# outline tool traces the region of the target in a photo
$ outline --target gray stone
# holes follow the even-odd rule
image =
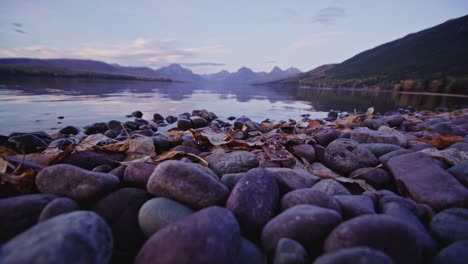
[[[65,158],[61,163],[73,165],[84,169],[91,170],[96,167],[100,165],[107,164],[113,167],[118,166],[118,161],[122,161],[125,157],[124,153],[112,152],[102,152],[91,150],[86,150],[84,151],[80,151],[72,153]]]
[[[381,143],[365,143],[359,145],[369,150],[377,157],[379,157],[383,155],[396,150],[400,150],[402,149],[400,146],[391,144]]]
[[[441,123],[437,123],[428,127],[429,130],[436,132],[440,134],[453,134],[453,129],[450,123],[448,122],[439,122]]]
[[[401,125],[405,120],[405,119],[402,115],[398,114],[394,114],[396,115],[391,115],[382,117],[381,120],[389,124],[390,127],[397,127]]]
[[[93,172],[108,173],[114,169],[109,165],[107,164],[102,164],[104,165],[100,165],[92,169]]]
[[[441,242],[445,245],[458,241],[463,240],[468,240],[468,209],[464,208],[451,208],[443,211],[434,216],[430,224],[431,233],[437,240]]]
[[[48,146],[50,148],[58,148],[62,150],[64,150],[71,145],[75,143],[72,139],[66,138],[60,138],[51,142]]]
[[[392,136],[396,137],[399,143],[399,147],[400,146],[404,148],[407,146],[408,142],[408,141],[407,137],[395,129],[393,128],[383,126],[378,129],[378,132]]]
[[[148,163],[140,162],[131,162],[133,163],[128,163],[124,172],[123,178],[125,186],[130,186],[142,188],[146,189],[147,183],[149,178],[155,169],[157,165]]]
[[[108,122],[107,125],[109,129],[114,131],[119,132],[123,129],[122,122],[114,120],[112,120]]]
[[[316,250],[321,248],[323,241],[330,231],[338,225],[342,219],[340,215],[336,211],[311,205],[297,205],[281,213],[266,224],[262,232],[261,239],[262,245],[265,251],[269,254],[273,253],[279,240],[284,237],[286,237],[294,240],[301,244],[306,250]]]
[[[1,199],[0,200],[0,245],[20,233],[29,228],[37,223],[42,210],[44,209],[49,202],[56,198],[56,195],[44,194],[31,194]]]
[[[392,151],[383,155],[380,157],[379,158],[379,162],[383,164],[386,164],[388,160],[389,160],[394,157],[401,155],[412,153],[414,152],[412,150],[404,149],[400,149],[398,150]]]
[[[324,147],[328,146],[328,144],[335,140],[339,137],[341,133],[338,131],[334,129],[323,129],[314,134],[314,138],[318,144],[319,144]]]
[[[140,209],[138,215],[138,219],[140,227],[146,237],[150,237],[150,236],[166,226],[175,222],[189,215],[191,215],[194,211],[190,208],[182,204],[168,198],[162,197],[158,197],[147,201]]]
[[[374,130],[378,130],[380,127],[385,126],[389,127],[389,124],[382,120],[378,119],[366,119],[365,121],[364,119],[363,125],[368,128]]]
[[[275,254],[273,264],[304,264],[309,263],[309,257],[307,252],[301,244],[291,239],[287,238],[281,238],[278,242],[275,250]]]
[[[246,173],[230,173],[228,174],[224,174],[221,179],[222,183],[231,191],[237,183]]]
[[[395,260],[396,263],[408,264],[415,263],[421,263],[423,250],[417,234],[412,227],[402,221],[391,216],[383,215],[363,215],[344,222],[337,227],[330,233],[325,242],[324,248],[325,252],[334,252],[344,248],[350,248],[354,247],[365,246],[380,250]]]
[[[22,154],[26,154],[38,152],[42,152],[44,149],[48,147],[48,143],[42,139],[35,135],[31,134],[24,134],[22,135],[14,136],[9,138],[8,141],[14,144],[15,144],[16,149]]]
[[[466,260],[468,259],[468,240],[462,240],[464,241],[459,241],[452,244],[446,247],[437,254],[432,263],[435,264],[466,264]]]
[[[425,203],[437,211],[442,210],[446,208],[459,206],[461,207],[468,206],[468,190],[451,175],[438,166],[430,157],[422,153],[417,152],[398,156],[390,159],[386,164],[395,179],[398,186],[401,190],[405,190],[406,194],[412,197],[416,202]]]
[[[79,129],[73,126],[68,126],[66,127],[65,127],[59,130],[59,133],[67,135],[75,135],[79,133]]]
[[[86,211],[77,211],[72,213],[63,214],[38,224],[12,239],[2,246],[0,257],[0,263],[66,263],[78,264],[79,263],[109,263],[112,255],[113,240],[111,231],[102,218],[92,212]]]
[[[372,130],[365,128],[355,128],[351,133],[351,135],[350,139],[355,141],[359,143],[385,143],[390,144],[399,145],[399,141],[398,140],[395,136]]]
[[[238,264],[264,264],[265,262],[263,255],[263,254],[260,250],[254,243],[249,240],[244,238],[245,237],[241,237],[240,246],[239,260]]]
[[[242,228],[248,235],[254,235],[259,233],[266,222],[268,222],[274,215],[279,199],[279,192],[277,184],[272,174],[266,170],[257,168],[247,172],[245,176],[241,178],[232,191],[226,203],[226,207],[233,212]]]
[[[376,214],[373,201],[369,197],[362,195],[336,195],[334,197],[340,206],[342,211],[342,214],[345,219],[349,219],[353,218],[357,216],[368,214]]]
[[[311,189],[313,190],[317,190],[325,192],[332,196],[337,195],[351,195],[351,192],[338,182],[332,179],[324,179],[313,185]]]
[[[365,167],[372,167],[377,166],[378,162],[374,154],[368,150],[360,146],[359,144],[352,140],[346,139],[337,139],[328,145],[325,151],[325,162],[327,166],[333,170],[347,175],[353,171],[360,168]]]
[[[378,189],[383,189],[387,188],[390,184],[392,179],[389,173],[383,169],[367,167],[368,168],[362,168],[352,172],[349,176],[351,178],[356,179],[360,179],[364,180],[375,188]]]
[[[320,180],[320,178],[312,175],[310,173],[304,172],[299,171],[287,168],[267,168],[266,170],[270,172],[274,177],[277,183],[281,193],[284,194],[293,190],[304,188],[309,188],[311,187]]]
[[[217,179],[194,164],[181,161],[168,160],[159,164],[153,172],[148,181],[147,188],[148,192],[158,196],[168,197],[188,205],[193,208],[197,209],[223,203],[229,194],[229,190]]]
[[[62,197],[53,200],[46,205],[40,214],[38,222],[41,222],[58,215],[75,211],[80,210],[80,208],[78,204],[73,200],[68,198]]]
[[[104,219],[111,229],[114,240],[114,255],[113,259],[123,262],[131,262],[142,245],[145,240],[143,233],[140,228],[138,221],[138,212],[143,204],[152,197],[150,194],[143,190],[135,188],[122,188],[111,193],[101,199],[92,206],[92,210]]]
[[[346,248],[333,252],[325,254],[321,256],[315,260],[314,264],[370,264],[374,263],[383,264],[396,264],[390,257],[381,251],[373,248],[365,247],[354,247],[352,248]]]
[[[387,203],[396,203],[404,207],[414,214],[419,220],[422,220],[427,218],[425,209],[419,204],[410,199],[404,198],[389,191],[385,191],[383,196],[379,199],[379,209],[381,212],[385,210],[384,209]]]
[[[302,158],[308,162],[310,163],[314,163],[315,161],[315,150],[313,146],[308,144],[300,144],[292,147],[292,151],[295,156]]]
[[[49,193],[67,197],[77,201],[90,200],[97,198],[109,192],[118,187],[119,183],[119,179],[114,175],[88,171],[71,165],[61,164],[45,167],[37,175],[35,181],[38,190],[44,193]]]
[[[259,166],[259,159],[256,155],[246,151],[235,151],[230,153],[222,154],[212,154],[205,158],[209,163],[209,167],[220,177],[225,174],[230,173],[236,173],[245,172],[251,169]]]
[[[468,162],[464,162],[464,163],[459,164],[452,167],[446,171],[453,175],[456,179],[466,187],[468,187]]]
[[[189,263],[193,264],[216,263],[223,263],[232,264],[237,263],[239,259],[240,243],[241,238],[239,226],[234,216],[229,210],[219,207],[210,207],[201,210],[174,223],[163,228],[148,239],[138,254],[135,260],[134,264],[148,264],[153,263],[164,264],[168,263],[181,264]]]
[[[334,197],[329,194],[325,192],[308,188],[309,189],[300,189],[292,191],[283,196],[281,200],[281,210],[284,211],[294,206],[301,204],[307,204],[329,209],[331,209],[341,214],[342,212],[340,205],[335,199]]]

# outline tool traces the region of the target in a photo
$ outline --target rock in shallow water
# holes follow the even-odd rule
[[[86,211],[71,212],[73,213],[64,214],[38,224],[12,239],[2,246],[0,256],[0,263],[77,263],[93,263],[97,264],[110,262],[112,254],[112,245],[113,243],[111,231],[102,218],[92,212]]]
[[[241,239],[239,226],[233,214],[227,209],[215,206],[203,209],[173,224],[167,226],[156,233],[143,245],[135,260],[135,264],[146,264],[153,263],[164,264],[168,263],[181,264],[188,263],[192,264],[217,263],[235,263],[239,260],[240,242]]]
[[[118,187],[119,183],[119,179],[115,175],[87,171],[75,166],[63,164],[59,164],[43,168],[38,174],[35,181],[37,188],[42,192],[65,196],[77,201],[90,200],[97,198],[109,192]]]
[[[181,161],[170,160],[160,163],[153,172],[148,181],[147,186],[147,191],[157,196],[168,197],[188,205],[193,208],[201,208],[216,205],[223,203],[229,194],[229,190],[217,179],[204,170],[194,164]]]
[[[332,169],[347,175],[357,169],[364,167],[373,167],[379,163],[373,153],[359,145],[358,143],[352,140],[346,139],[337,139],[328,145],[325,151],[325,163]]]

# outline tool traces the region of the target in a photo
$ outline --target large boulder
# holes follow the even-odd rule
[[[106,224],[104,220],[95,213],[87,211],[78,211],[64,214],[63,214],[38,224],[12,239],[2,246],[0,256],[0,263],[29,263],[33,264],[46,263],[92,263],[96,264],[105,263],[109,263],[112,255],[112,248],[113,242],[111,230]]]
[[[43,169],[37,174],[35,182],[38,189],[42,192],[65,196],[77,201],[90,200],[97,198],[109,192],[118,187],[119,183],[119,179],[114,175],[88,171],[75,166],[64,164],[58,164]]]
[[[159,164],[153,172],[148,181],[147,186],[147,191],[155,195],[160,196],[167,197],[186,204],[197,209],[215,205],[222,204],[229,194],[229,190],[217,179],[207,172],[194,164],[181,161],[168,160]]]
[[[252,235],[259,233],[264,224],[273,217],[279,200],[279,190],[274,177],[271,173],[264,169],[253,169],[248,171],[245,176],[241,178],[232,191],[226,203],[226,208],[232,211],[238,220],[243,230]]]
[[[209,167],[220,177],[225,174],[230,173],[236,173],[245,172],[251,169],[259,166],[259,158],[255,154],[245,151],[233,151],[235,152],[216,154],[218,153],[212,154],[205,158],[209,163]]]
[[[431,157],[422,153],[418,152],[397,156],[392,158],[387,162],[387,166],[395,179],[400,189],[405,190],[407,195],[417,202],[426,204],[438,211],[452,207],[464,207],[468,206],[468,190],[452,176],[435,163]]]
[[[227,209],[215,206],[203,209],[172,224],[167,226],[159,231],[149,238],[139,252],[134,263],[138,264],[142,263],[147,264],[153,263],[164,264],[168,263],[181,264],[188,263],[192,264],[217,263],[237,263],[239,258],[240,244],[241,239],[239,226],[233,214]]]
[[[325,151],[325,162],[327,166],[336,171],[347,175],[355,170],[365,167],[373,167],[377,165],[378,161],[373,153],[359,145],[358,143],[352,140],[346,139],[337,139],[328,145]]]

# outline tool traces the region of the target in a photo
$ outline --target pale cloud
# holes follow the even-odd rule
[[[324,43],[328,41],[338,35],[338,33],[334,32],[327,32],[325,33],[321,33],[317,34],[298,40],[295,41],[289,44],[288,49],[292,49],[294,50],[308,48]]]
[[[93,44],[91,43],[83,44],[76,48],[57,48],[42,46],[34,46],[20,47],[0,50],[0,57],[20,57],[43,58],[71,58],[100,60],[111,63],[117,63],[127,65],[158,67],[165,66],[168,64],[184,61],[205,55],[219,55],[225,52],[223,44],[212,44],[198,47],[180,48],[177,47],[177,40],[168,38],[156,40],[140,37],[128,43],[114,44]]]
[[[337,20],[346,16],[346,11],[343,7],[335,6],[329,6],[329,7],[322,9],[317,12],[313,18],[313,21],[316,22],[324,24],[334,24]]]

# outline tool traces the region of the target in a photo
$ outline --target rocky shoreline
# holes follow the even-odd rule
[[[452,111],[416,111],[410,108],[400,109],[382,115],[374,114],[372,107],[367,112],[354,114],[331,112],[325,120],[314,120],[305,115],[299,120],[253,122],[247,117],[231,117],[223,121],[207,110],[196,110],[176,116],[164,117],[156,112],[151,120],[144,119],[140,110],[131,114],[133,120],[123,123],[114,120],[90,125],[82,129],[70,125],[51,135],[43,132],[13,134],[0,137],[0,263],[301,263],[461,263],[468,258],[468,109]]]

